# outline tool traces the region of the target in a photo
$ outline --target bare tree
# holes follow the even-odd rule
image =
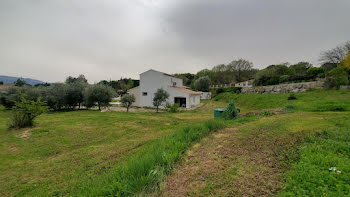
[[[319,60],[322,64],[329,63],[339,63],[345,59],[350,50],[350,43],[349,41],[342,45],[340,45],[330,50],[322,52],[320,56]]]

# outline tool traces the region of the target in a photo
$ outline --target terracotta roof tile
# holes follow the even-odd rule
[[[200,95],[201,93],[202,92],[197,92],[186,88],[184,87],[172,86],[170,87],[183,92],[186,93],[193,95]]]

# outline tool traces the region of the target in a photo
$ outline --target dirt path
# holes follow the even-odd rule
[[[284,171],[283,163],[279,162],[284,154],[278,151],[283,150],[288,150],[288,148],[295,145],[299,139],[298,137],[285,136],[274,137],[265,133],[266,131],[257,130],[249,134],[244,134],[239,132],[239,128],[236,129],[225,129],[217,132],[202,140],[200,144],[196,144],[191,150],[187,152],[183,159],[165,182],[161,193],[157,194],[159,196],[252,196],[270,196],[277,193],[281,188],[281,175]]]

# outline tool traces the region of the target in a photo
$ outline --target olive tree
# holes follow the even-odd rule
[[[131,108],[132,103],[136,102],[135,101],[135,96],[131,94],[126,94],[122,96],[121,101],[122,104],[127,110],[128,113],[130,106]]]
[[[201,91],[208,92],[209,90],[210,84],[211,86],[211,81],[209,77],[207,76],[203,76],[205,77],[201,77],[196,80],[194,84],[196,90]]]
[[[101,106],[108,106],[112,99],[115,95],[115,91],[111,87],[100,84],[96,84],[88,87],[87,88],[84,95],[84,101],[87,108],[89,108],[94,106],[97,104],[99,110],[101,110]]]
[[[159,106],[161,106],[163,102],[164,102],[169,98],[169,94],[165,90],[161,88],[162,89],[158,89],[154,95],[153,101],[153,105],[156,107],[156,111],[158,114],[159,110]]]

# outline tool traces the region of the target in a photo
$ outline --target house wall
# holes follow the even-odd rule
[[[135,102],[131,105],[134,106],[140,106],[140,86],[136,87],[135,87],[129,90],[128,91],[129,94],[131,94],[135,96]]]
[[[190,108],[195,107],[195,106],[200,104],[200,95],[190,95],[189,98],[189,104],[187,108]]]
[[[211,92],[201,92],[201,94],[200,99],[204,100],[211,99]]]
[[[169,94],[169,99],[166,101],[170,104],[174,104],[174,99],[175,97],[179,97],[186,98],[186,108],[189,108],[190,104],[190,95],[181,91],[175,89],[170,87],[169,86],[167,91]]]
[[[174,102],[173,97],[174,93],[172,92],[175,91],[168,86],[173,86],[174,81],[175,82],[177,87],[178,86],[183,86],[183,84],[182,79],[177,78],[166,75],[163,73],[151,70],[145,72],[140,74],[140,106],[143,107],[149,106],[149,107],[153,106],[153,102],[154,94],[157,90],[157,89],[162,88],[167,91],[172,99],[169,99],[169,103],[173,104]],[[147,92],[147,95],[143,95],[144,92]]]

